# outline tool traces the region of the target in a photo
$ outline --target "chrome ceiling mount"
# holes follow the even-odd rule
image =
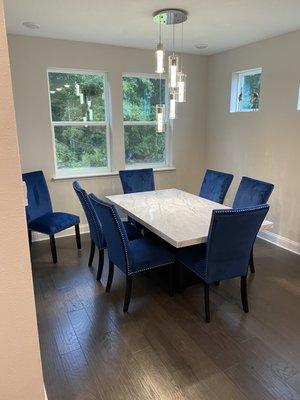
[[[188,15],[186,11],[181,9],[163,9],[157,11],[153,13],[153,18],[154,22],[158,24],[171,25],[180,24],[186,21],[187,19],[187,15]]]

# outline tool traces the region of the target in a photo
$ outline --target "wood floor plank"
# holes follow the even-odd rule
[[[107,257],[101,282],[95,280],[97,256],[93,268],[87,267],[90,243],[87,235],[82,235],[83,250],[78,253],[73,236],[57,240],[58,264],[52,265],[48,242],[34,243],[32,247],[33,275],[44,378],[49,400],[154,400],[163,399],[216,400],[300,400],[300,319],[296,318],[299,308],[299,256],[258,240],[255,249],[256,274],[249,276],[249,296],[250,312],[246,315],[241,309],[239,280],[226,281],[211,289],[212,323],[204,323],[203,288],[201,284],[190,287],[184,293],[169,297],[165,285],[160,282],[159,275],[151,274],[150,279],[143,275],[134,276],[133,293],[129,313],[124,314],[122,310],[125,285],[125,276],[117,269],[110,294],[104,291],[107,278]]]
[[[75,394],[76,400],[99,400],[100,396],[97,387],[95,383],[91,378],[92,372],[91,372],[84,355],[81,349],[79,349],[74,351],[67,353],[61,356],[63,365],[66,375],[67,379]]]
[[[276,399],[259,380],[255,378],[251,372],[240,365],[236,365],[225,371],[226,375],[235,383],[248,399],[257,400],[274,400]]]

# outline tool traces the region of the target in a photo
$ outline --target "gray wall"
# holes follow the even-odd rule
[[[54,174],[54,166],[46,70],[51,67],[80,69],[103,70],[108,72],[112,104],[112,163],[116,171],[124,167],[121,76],[124,72],[154,73],[154,51],[69,41],[9,35],[9,44],[17,122],[22,167],[23,171],[42,169],[46,176],[55,209],[80,214],[85,223],[81,208],[71,186],[72,180],[52,181]],[[207,58],[189,54],[185,58],[185,68],[188,75],[188,102],[179,106],[178,117],[175,123],[173,135],[173,161],[176,171],[156,172],[157,188],[177,187],[197,193],[204,169],[205,107],[207,64]],[[102,195],[122,192],[118,175],[79,179],[87,190],[98,195]]]
[[[271,182],[275,184],[275,188],[270,200],[271,208],[268,218],[274,222],[274,232],[293,241],[300,242],[300,181],[299,177],[300,169],[300,111],[296,110],[300,76],[300,54],[299,50],[300,36],[300,31],[266,40],[209,57],[208,72],[208,106],[206,144],[205,148],[206,158],[206,166],[234,173],[235,178],[227,200],[231,202],[241,176],[246,175]],[[231,78],[233,72],[255,67],[262,67],[262,89],[261,106],[259,112],[235,113],[229,113]]]
[[[300,194],[299,173],[300,167],[299,160],[300,136],[299,132],[300,112],[296,110],[300,73],[300,55],[299,51],[300,31],[299,31],[207,57],[192,55],[185,56],[185,66],[188,77],[188,103],[180,105],[173,135],[173,158],[176,171],[156,173],[157,188],[177,187],[194,193],[198,192],[203,172],[207,167],[231,172],[236,175],[226,200],[230,205],[241,177],[246,175],[272,182],[276,185],[270,201],[271,209],[268,218],[275,223],[273,232],[295,242],[300,242],[299,212]],[[121,75],[125,72],[137,72],[152,73],[154,69],[153,51],[68,41],[27,37],[11,35],[9,41],[17,121],[22,167],[24,171],[43,169],[48,181],[55,208],[83,215],[71,188],[71,180],[53,182],[54,168],[46,71],[48,67],[53,67],[108,70],[111,88],[113,123],[112,129],[113,143],[113,164],[116,171],[124,166],[123,143]],[[254,67],[263,67],[261,106],[259,112],[245,113],[229,113],[231,78],[232,72]],[[80,180],[87,190],[99,195],[122,192],[118,176],[107,176]]]

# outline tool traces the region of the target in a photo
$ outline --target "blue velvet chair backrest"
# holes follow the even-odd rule
[[[243,209],[213,210],[207,243],[206,254],[206,282],[211,283],[220,280],[246,275],[248,268],[251,250],[260,227],[270,207],[266,204],[260,206]]]
[[[119,267],[123,272],[127,274],[128,270],[132,263],[131,251],[129,242],[126,231],[119,215],[114,205],[112,205],[97,198],[93,193],[89,195],[93,206],[100,220],[101,220],[105,238],[107,247],[109,260]]]
[[[77,181],[73,182],[73,187],[77,195],[85,213],[89,226],[90,235],[91,239],[99,249],[105,248],[105,243],[103,231],[101,223],[94,209],[89,197],[87,193],[81,186]]]
[[[151,191],[155,190],[154,174],[152,168],[145,168],[147,169],[125,170],[120,170],[119,173],[124,193],[133,193],[140,192]]]
[[[27,221],[29,222],[35,219],[53,211],[52,207],[51,200],[46,182],[43,171],[35,171],[31,172],[22,174],[22,179],[26,182],[27,190],[28,205],[26,208]]]
[[[237,208],[250,207],[259,205],[267,203],[270,196],[274,188],[273,184],[258,180],[247,177],[243,177],[238,188],[233,204],[233,208]]]
[[[205,174],[200,190],[199,196],[218,203],[223,204],[226,195],[231,183],[233,179],[233,175],[227,173],[211,170],[208,169]]]

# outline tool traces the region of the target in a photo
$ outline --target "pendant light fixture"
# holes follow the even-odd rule
[[[177,102],[180,103],[186,102],[186,74],[180,71],[177,75],[177,79],[178,95]]]
[[[164,73],[164,52],[162,42],[162,25],[163,24],[159,23],[159,43],[157,44],[156,53],[155,51],[156,61],[156,70],[155,72],[160,74]]]
[[[162,91],[161,89],[162,77],[160,73],[159,78],[159,98],[160,104],[157,104],[156,107],[156,124],[157,122],[156,130],[158,133],[162,133],[165,132],[165,106],[162,101]]]
[[[175,26],[173,23],[172,28],[172,53],[169,57],[169,87],[173,89],[177,87],[177,78],[178,68],[179,58],[175,53]]]
[[[181,27],[182,28],[181,33],[181,48],[180,65],[180,69],[177,74],[177,79],[178,95],[177,102],[180,103],[186,102],[186,75],[183,71],[183,23]]]
[[[176,93],[175,91],[171,91],[169,95],[169,118],[171,119],[175,119],[176,117]]]
[[[155,53],[156,55],[156,72],[160,74],[160,79],[162,78],[161,75],[164,71],[164,55],[161,32],[162,28],[162,25],[172,25],[172,52],[168,58],[168,64],[169,102],[169,119],[176,119],[176,102],[181,103],[186,101],[186,75],[183,71],[183,56],[182,52],[183,48],[183,30],[182,28],[181,41],[181,58],[175,52],[175,25],[182,24],[187,20],[187,12],[180,9],[164,9],[158,11],[153,14],[153,18],[154,22],[159,24],[159,42]],[[160,85],[160,103],[156,107],[157,128],[157,132],[164,132],[164,117],[165,107],[162,103],[161,96],[161,83]]]
[[[165,112],[165,108],[164,104],[157,104],[156,107],[157,126],[156,132],[157,131],[158,133],[162,133],[165,131],[164,126]]]
[[[177,56],[174,54],[173,54],[169,56],[169,84],[170,88],[176,88],[177,86],[177,81],[178,63],[178,56]]]

